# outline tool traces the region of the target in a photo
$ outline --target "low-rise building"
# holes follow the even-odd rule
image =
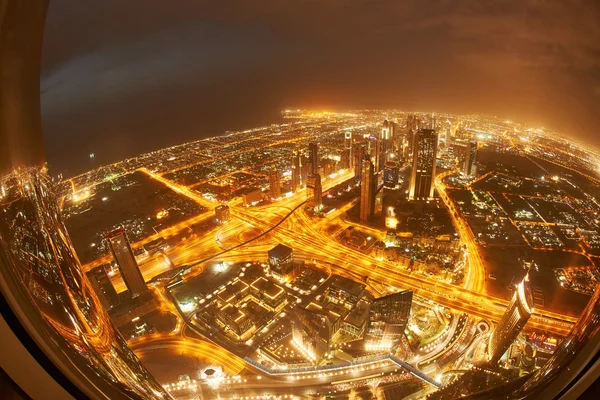
[[[239,337],[240,337],[252,329],[254,325],[251,319],[249,319],[247,315],[237,307],[230,304],[226,304],[226,305],[219,309],[217,313],[217,320],[232,331]]]
[[[228,206],[224,205],[219,205],[221,206],[218,206],[214,209],[217,222],[222,223],[224,223],[230,220],[230,210]]]

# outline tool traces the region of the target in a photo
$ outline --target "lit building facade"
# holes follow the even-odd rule
[[[412,304],[413,293],[410,291],[403,291],[376,299],[371,304],[369,319],[369,325],[366,336],[367,343],[366,344],[369,350],[390,350],[398,345],[402,337],[410,315]]]
[[[293,193],[295,193],[300,189],[301,183],[301,175],[300,156],[298,152],[294,151],[292,156],[291,171],[291,188]]]
[[[383,124],[383,126],[380,135],[379,145],[380,147],[379,158],[377,162],[377,167],[376,171],[379,172],[383,170],[390,153],[393,151],[393,125],[386,119]]]
[[[384,187],[388,189],[395,189],[398,183],[399,173],[399,163],[394,161],[386,161],[384,168]]]
[[[415,135],[417,131],[419,122],[417,117],[411,114],[407,116],[406,135],[406,141],[408,148],[407,152],[407,156],[413,155],[414,143]]]
[[[409,194],[409,200],[414,200],[421,201],[433,199],[434,195],[434,187],[436,167],[436,163],[438,144],[438,136],[435,130],[429,129],[420,129],[417,133],[414,140],[413,161]]]
[[[352,167],[354,162],[352,152],[353,148],[352,144],[352,132],[349,131],[345,132],[344,144],[344,148],[342,153],[341,162],[341,169],[348,169]]]
[[[309,167],[308,174],[317,174],[319,171],[319,146],[317,142],[312,142],[310,143],[309,144],[308,159]]]
[[[373,215],[375,206],[374,201],[375,201],[376,179],[374,173],[374,168],[372,162],[368,159],[362,159],[362,170],[360,206],[360,217],[361,221],[365,222]]]
[[[355,143],[353,147],[354,147],[353,155],[354,161],[354,176],[359,179],[363,178],[362,177],[362,161],[365,157],[366,153],[366,147],[364,143]]]
[[[270,197],[273,199],[277,199],[281,197],[281,189],[280,185],[281,177],[280,171],[275,168],[272,168],[269,173],[269,183]]]
[[[478,145],[476,141],[469,141],[466,147],[465,152],[463,166],[462,171],[463,175],[468,177],[472,177],[476,175],[476,165],[477,157]]]
[[[109,311],[119,303],[119,297],[103,265],[90,270],[86,273],[91,285],[98,297],[105,310]]]
[[[263,194],[260,188],[248,188],[242,192],[242,196],[243,202],[245,206],[251,206],[256,204],[262,201],[263,199]]]
[[[224,223],[230,220],[230,210],[228,206],[226,205],[220,205],[215,208],[215,216],[216,220],[220,223]]]
[[[124,282],[129,291],[131,297],[135,298],[146,293],[148,289],[140,270],[123,227],[105,235],[109,247],[115,261],[118,265]]]
[[[523,329],[533,312],[533,297],[530,289],[528,274],[524,279],[518,284],[508,308],[500,320],[498,324],[491,333],[488,346],[488,356],[490,364],[494,365],[498,362]]]
[[[321,208],[322,204],[322,191],[321,176],[318,174],[313,174],[308,176],[307,181],[307,206],[317,211]]]
[[[294,268],[293,259],[293,249],[282,244],[279,244],[268,252],[268,261],[271,272],[277,277],[282,279],[286,277],[293,272]]]

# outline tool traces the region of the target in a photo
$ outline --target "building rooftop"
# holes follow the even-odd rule
[[[362,293],[366,286],[366,285],[338,275],[335,275],[332,279],[329,286],[343,291],[349,294],[354,296],[358,296]]]
[[[285,290],[280,286],[275,284],[267,279],[263,277],[258,277],[253,283],[252,281],[251,287],[256,290],[260,292],[265,294],[268,298],[274,299],[284,294]]]
[[[365,323],[369,316],[370,306],[369,302],[363,299],[361,299],[352,310],[348,313],[344,319],[344,323],[345,322],[359,328]]]
[[[282,258],[292,254],[293,249],[289,247],[282,244],[279,244],[276,246],[268,252],[269,257],[275,257]]]
[[[227,316],[232,320],[237,323],[241,322],[244,318],[247,315],[244,313],[236,307],[230,304],[225,305],[221,310],[220,308],[220,312]]]
[[[219,298],[224,301],[228,303],[234,300],[237,295],[246,292],[248,289],[248,285],[242,281],[239,280],[234,283],[230,285],[228,285],[218,293]]]

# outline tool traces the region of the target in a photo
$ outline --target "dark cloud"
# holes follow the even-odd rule
[[[93,150],[103,163],[156,148],[233,129],[274,121],[283,106],[328,107],[381,107],[462,112],[484,112],[545,125],[599,144],[600,30],[600,11],[596,2],[511,0],[492,2],[450,0],[442,1],[353,0],[249,1],[135,0],[52,0],[48,18],[45,41],[42,92],[45,125],[50,161],[58,170],[87,168],[80,162]]]

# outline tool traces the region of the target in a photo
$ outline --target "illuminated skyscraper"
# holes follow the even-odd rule
[[[395,189],[398,183],[399,173],[399,164],[394,161],[386,161],[384,168],[384,186],[389,189]]]
[[[304,156],[303,155],[300,159],[300,187],[305,189],[307,185],[309,172],[311,165],[308,158]]]
[[[410,291],[404,291],[382,297],[374,300],[370,308],[369,323],[366,336],[366,342],[367,350],[389,350],[397,346],[400,342],[404,333],[405,328],[409,318],[412,304],[413,293]]]
[[[270,170],[269,174],[270,196],[272,199],[276,199],[280,197],[281,197],[281,190],[280,185],[281,175],[279,171],[274,167]]]
[[[319,162],[318,147],[319,147],[317,142],[312,142],[310,143],[309,144],[309,155],[308,153],[309,160],[309,164],[310,164],[308,173],[311,174],[317,174],[319,169]]]
[[[448,120],[445,129],[445,143],[447,148],[451,145],[452,141],[452,126],[450,122]]]
[[[341,162],[341,169],[347,169],[351,168],[353,164],[352,147],[352,132],[348,131],[345,133],[344,148],[342,153]]]
[[[469,141],[466,146],[463,165],[462,173],[466,176],[470,177],[475,176],[476,172],[476,165],[478,146],[477,142],[473,141]]]
[[[360,219],[365,222],[374,214],[375,201],[376,179],[372,162],[368,158],[362,159],[362,171],[360,207]]]
[[[415,136],[413,156],[413,162],[409,194],[409,200],[425,200],[432,199],[434,195],[434,183],[436,167],[437,149],[438,136],[435,130],[428,129],[420,129]]]
[[[130,293],[131,297],[136,297],[145,293],[148,289],[131,248],[130,244],[126,236],[124,228],[121,228],[105,235],[108,244],[113,256],[119,267],[124,282]]]
[[[322,191],[321,178],[319,174],[313,174],[308,176],[307,185],[307,206],[316,210],[317,211],[321,208],[322,204]]]
[[[354,152],[353,156],[354,160],[354,174],[356,178],[361,179],[362,173],[362,161],[365,157],[366,153],[366,148],[364,143],[355,143],[354,146]]]
[[[407,149],[408,155],[414,154],[413,151],[415,134],[417,131],[418,120],[415,115],[407,115],[406,142],[407,140],[408,150]]]
[[[530,287],[528,273],[522,281],[518,284],[508,308],[500,320],[498,324],[491,333],[488,346],[488,355],[490,364],[496,364],[514,341],[524,327],[533,312],[533,298]]]
[[[301,182],[301,176],[300,157],[297,151],[294,151],[292,157],[292,169],[291,184],[292,192],[295,193],[300,188]]]
[[[383,124],[383,126],[380,134],[379,143],[380,148],[377,163],[376,172],[379,172],[383,170],[385,162],[387,161],[389,154],[392,150],[392,126],[388,120],[386,119]]]
[[[104,266],[100,266],[90,270],[86,273],[91,285],[98,297],[105,310],[110,310],[119,303],[118,295],[107,274]]]

